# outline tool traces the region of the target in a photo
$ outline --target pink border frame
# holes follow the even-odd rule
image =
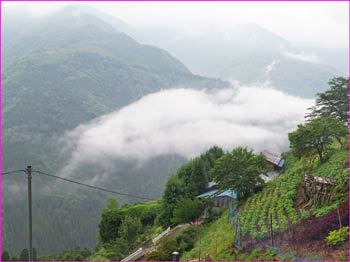
[[[348,2],[349,20],[349,26],[350,24],[350,0],[285,0],[249,0],[245,1],[239,0],[219,0],[217,1],[209,0],[151,0],[153,1],[145,0],[102,0],[98,1],[94,0],[76,0],[72,1],[66,0],[58,0],[54,1],[48,0],[33,0],[35,1],[27,0],[0,0],[0,153],[1,157],[0,162],[0,169],[2,172],[2,2],[131,2],[129,1],[136,2]],[[2,177],[0,174],[0,208],[1,212],[0,217],[0,257],[3,251],[2,244]],[[350,153],[349,155],[350,147],[350,115],[348,114],[348,176],[350,171]],[[350,78],[350,26],[349,28],[348,51],[348,78]],[[348,95],[348,112],[350,111],[350,96]],[[350,79],[348,82],[348,94],[350,93]],[[350,241],[348,244],[348,256],[350,252]],[[348,201],[350,201],[350,193],[348,195]],[[350,184],[349,185],[348,192],[350,192]]]

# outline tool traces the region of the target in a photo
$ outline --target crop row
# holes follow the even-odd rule
[[[284,174],[269,182],[263,190],[248,199],[241,209],[239,213],[241,224],[242,235],[249,235],[254,238],[257,239],[267,236],[269,234],[271,221],[270,219],[272,216],[272,227],[274,231],[285,231],[290,224],[296,224],[301,220],[297,212],[294,207],[294,203],[298,182],[301,179],[297,176]]]

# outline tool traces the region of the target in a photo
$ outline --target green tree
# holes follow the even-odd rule
[[[189,222],[199,217],[203,211],[204,205],[201,200],[197,199],[192,200],[192,199],[185,198],[181,198],[177,201],[173,214],[173,218],[171,219],[172,223],[177,224],[188,222]]]
[[[182,180],[184,185],[185,185],[184,189],[184,193],[188,198],[192,198],[197,195],[201,192],[206,188],[208,184],[208,180],[206,174],[204,170],[203,162],[201,158],[195,158],[180,168],[177,173],[180,179]]]
[[[172,259],[172,252],[176,251],[180,251],[179,250],[178,244],[176,240],[173,236],[168,236],[162,242],[156,251],[151,252],[146,255],[146,260],[157,261],[171,261]]]
[[[137,238],[141,232],[142,228],[142,224],[141,223],[140,218],[130,216],[126,216],[123,220],[119,230],[120,237],[126,240],[129,245],[134,243]]]
[[[104,255],[105,256],[109,259],[112,260],[122,260],[128,254],[129,250],[129,246],[127,242],[124,238],[118,238],[114,240],[105,244],[104,247],[106,251]]]
[[[224,152],[221,148],[217,146],[214,146],[210,148],[210,149],[200,156],[201,159],[203,163],[203,168],[205,173],[206,172],[207,173],[207,177],[208,181],[210,181],[214,179],[210,176],[210,172],[208,172],[214,165],[216,160],[220,158],[224,153]]]
[[[2,254],[2,261],[7,261],[11,260],[9,253],[6,251],[5,250]]]
[[[216,146],[214,146],[200,156],[191,160],[177,170],[177,172],[170,177],[166,185],[162,199],[162,209],[157,219],[157,223],[166,227],[172,224],[176,204],[180,198],[186,198],[190,201],[196,196],[204,191],[207,187],[209,178],[211,181],[210,171],[213,167],[217,159],[221,157],[224,153],[222,149]]]
[[[23,249],[20,254],[19,260],[20,259],[22,261],[28,260],[29,258],[29,254],[28,249]]]
[[[107,209],[109,209],[118,208],[119,206],[119,205],[116,199],[114,198],[110,198],[108,202]]]
[[[87,248],[76,247],[76,248],[69,250],[64,250],[58,257],[59,260],[69,260],[73,261],[78,260],[82,260],[86,259],[91,255],[91,251]]]
[[[224,155],[216,161],[214,168],[211,171],[213,175],[216,179],[220,188],[229,188],[235,191],[239,199],[243,199],[247,197],[252,193],[256,191],[258,187],[262,186],[264,183],[259,175],[269,169],[265,158],[262,154],[256,155],[250,150],[246,148],[238,147],[231,152]]]
[[[184,184],[179,178],[177,174],[173,174],[169,179],[166,184],[162,200],[162,206],[161,211],[158,217],[157,218],[157,223],[166,227],[170,225],[171,223],[171,219],[173,216],[173,211],[175,207],[178,197],[183,195],[184,193]]]
[[[326,116],[331,116],[345,124],[347,123],[347,115],[348,107],[347,109],[348,103],[347,104],[348,96],[348,82],[349,80],[343,77],[338,77],[330,80],[329,85],[330,89],[323,93],[318,93],[316,99],[316,105],[310,109],[312,112],[305,117],[311,120],[319,117]]]
[[[46,260],[56,260],[58,259],[56,255],[51,253],[49,253],[39,256],[39,260],[45,261]]]
[[[299,157],[304,156],[311,156],[317,154],[321,162],[324,160],[324,156],[327,151],[335,138],[339,142],[341,146],[342,144],[341,138],[347,134],[347,131],[345,126],[341,124],[341,122],[330,116],[324,116],[326,117],[316,118],[309,122],[304,125],[302,124],[298,125],[297,130],[288,134],[290,142],[290,146],[292,150],[293,154]]]

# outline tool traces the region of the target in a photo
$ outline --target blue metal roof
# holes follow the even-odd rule
[[[233,199],[237,199],[237,196],[235,192],[230,189],[226,190],[212,190],[201,194],[195,197],[198,198],[207,198],[205,199],[217,197],[222,197],[226,196],[231,198]]]
[[[198,198],[210,198],[214,196],[219,190],[212,190],[201,194],[196,197]]]
[[[207,188],[209,188],[213,187],[217,185],[217,182],[213,181],[209,181],[211,182],[208,182],[208,184]]]
[[[237,194],[233,191],[231,189],[227,189],[229,190],[226,190],[217,195],[217,197],[227,196],[232,198],[235,199],[237,198]]]

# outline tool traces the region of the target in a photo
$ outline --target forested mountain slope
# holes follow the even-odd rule
[[[67,8],[46,16],[35,17],[22,12],[12,14],[4,12],[3,22],[3,80],[2,97],[3,171],[22,169],[31,164],[34,169],[54,173],[62,168],[69,155],[62,154],[58,142],[65,132],[102,115],[118,109],[150,93],[178,86],[196,88],[220,88],[226,86],[225,82],[194,75],[175,58],[159,48],[140,44],[125,34],[118,32],[115,28],[91,14],[87,14],[76,9]],[[96,193],[88,189],[82,189],[36,175],[33,179],[34,197],[34,245],[40,254],[80,246],[92,247],[96,242],[98,216],[110,195]],[[145,163],[142,169],[134,165],[132,161],[122,160],[118,163],[118,169],[111,171],[115,176],[99,185],[126,192],[137,192],[153,198],[159,197],[168,175],[185,160],[177,156],[162,156]],[[17,174],[3,179],[4,223],[4,248],[14,254],[18,254],[27,245],[26,198],[26,187],[24,174]],[[100,170],[80,170],[74,179],[82,181],[89,179],[89,175],[101,172]],[[134,199],[122,198],[121,202],[138,201]]]
[[[168,30],[164,33],[162,29],[144,32],[143,36],[145,40],[154,43],[175,55],[193,72],[212,77],[219,77],[226,80],[238,81],[244,84],[253,84],[262,85],[268,83],[277,89],[290,94],[305,97],[313,97],[316,93],[326,90],[328,81],[331,77],[343,75],[346,70],[346,53],[335,50],[320,50],[313,48],[296,47],[290,42],[278,35],[256,24],[239,24],[231,26],[228,25],[226,29],[212,29],[197,35]],[[337,57],[335,66],[333,55]],[[337,69],[340,66],[342,70]]]

